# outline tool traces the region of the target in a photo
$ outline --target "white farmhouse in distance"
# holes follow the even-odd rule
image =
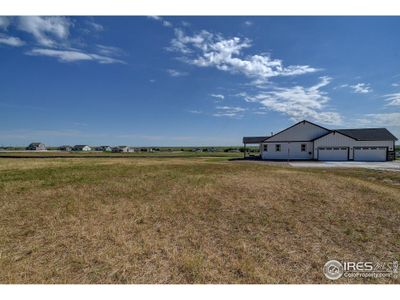
[[[73,151],[90,151],[92,150],[90,146],[86,145],[76,145],[73,147]]]
[[[310,160],[333,161],[345,161],[349,160],[358,161],[386,161],[395,159],[395,141],[398,139],[385,128],[336,129],[332,130],[323,127],[308,121],[304,120],[269,137],[243,137],[243,144],[259,144],[261,158],[265,160]]]
[[[135,149],[127,146],[118,146],[113,148],[112,147],[112,152],[119,153],[135,152]]]
[[[33,142],[35,143],[31,143],[26,149],[26,150],[37,151],[44,151],[48,149],[46,147],[45,144],[38,142]]]

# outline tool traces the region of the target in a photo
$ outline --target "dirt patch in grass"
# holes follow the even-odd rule
[[[33,160],[0,159],[0,283],[329,283],[322,273],[323,266],[328,259],[386,261],[399,260],[400,230],[400,190],[397,184],[400,175],[393,175],[382,183],[382,173],[366,170],[301,170],[278,166],[239,164],[206,158],[180,159],[120,159]],[[392,283],[391,279],[342,279],[334,283]]]

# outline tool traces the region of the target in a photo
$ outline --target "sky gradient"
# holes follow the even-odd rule
[[[158,146],[240,145],[242,136],[266,135],[280,130],[304,119],[332,128],[386,127],[400,138],[400,43],[398,33],[400,18],[395,17],[165,17],[0,17],[0,146],[16,145],[24,146],[36,140],[51,146],[66,144]]]

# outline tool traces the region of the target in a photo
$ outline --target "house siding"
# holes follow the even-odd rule
[[[289,159],[294,160],[308,160],[313,159],[313,142],[305,141],[307,142],[266,142],[261,145],[261,155],[262,159],[271,160],[285,160]],[[279,152],[275,151],[277,143],[281,145],[281,151]],[[301,147],[302,143],[306,145],[306,151],[301,151]],[[268,151],[264,151],[264,145],[268,145]]]

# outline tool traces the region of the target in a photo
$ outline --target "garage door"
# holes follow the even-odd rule
[[[348,160],[348,148],[346,147],[328,147],[324,148],[318,148],[318,160],[327,161],[343,161]]]
[[[354,147],[354,160],[357,161],[386,161],[387,152],[387,148],[385,147]]]

